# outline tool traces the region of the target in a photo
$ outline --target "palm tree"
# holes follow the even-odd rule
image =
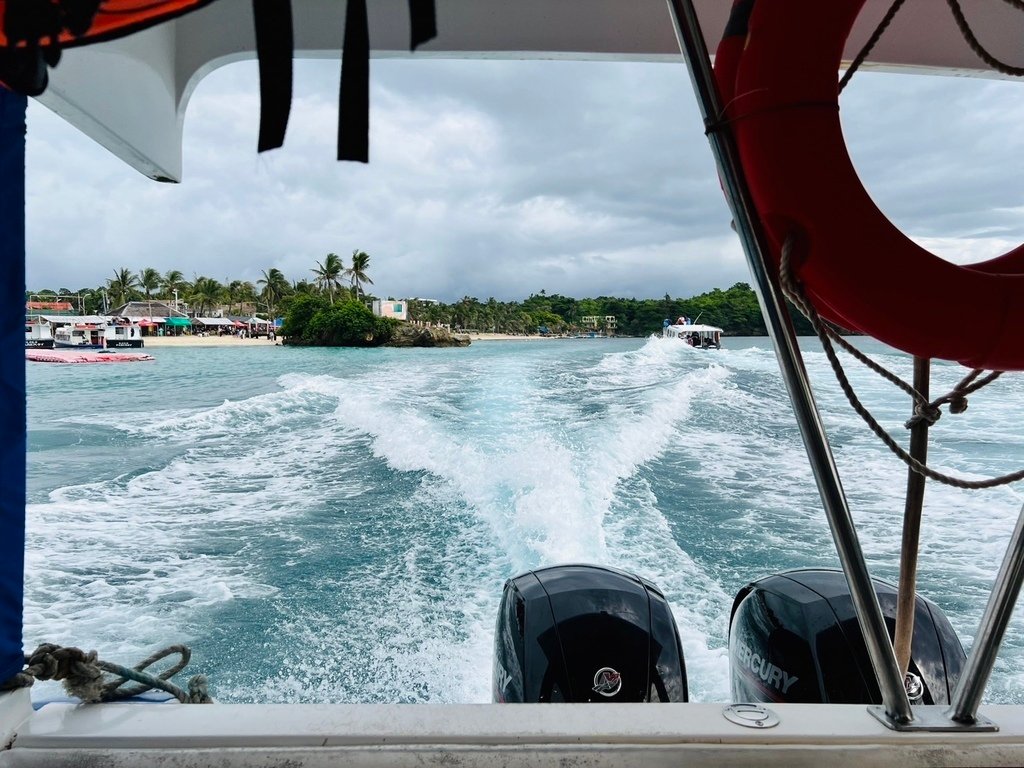
[[[282,297],[287,293],[290,286],[287,280],[281,271],[276,268],[262,271],[263,277],[256,282],[263,287],[259,297],[266,303],[269,315],[274,315],[274,309],[277,305]]]
[[[146,300],[151,300],[153,291],[159,288],[162,282],[161,274],[155,268],[147,267],[139,272],[139,285],[144,292]]]
[[[226,289],[227,298],[229,302],[229,314],[233,313],[233,309],[236,302],[241,306],[244,297],[245,285],[242,280],[232,280]]]
[[[374,284],[368,276],[366,272],[370,258],[369,254],[357,249],[353,251],[352,258],[352,266],[344,271],[344,276],[349,278],[353,287],[354,298],[358,301],[360,292],[360,283]]]
[[[257,293],[255,285],[249,281],[244,281],[242,284],[240,299],[241,303],[239,308],[242,312],[242,305],[247,303],[255,306],[257,299]]]
[[[216,279],[203,276],[199,276],[193,281],[191,299],[197,306],[196,315],[205,316],[208,309],[211,309],[221,301],[224,293],[224,288]]]
[[[333,253],[328,253],[323,263],[317,261],[317,268],[312,270],[316,278],[315,282],[322,290],[326,290],[329,294],[331,304],[333,304],[333,297],[335,289],[340,287],[339,277],[345,270],[340,257]]]
[[[165,299],[169,300],[175,297],[175,293],[183,293],[188,289],[189,285],[185,280],[182,272],[178,270],[174,269],[166,272],[162,279],[161,284]]]
[[[129,269],[125,267],[114,271],[114,278],[107,281],[107,288],[112,302],[116,307],[129,301],[136,295],[139,284],[138,277]]]

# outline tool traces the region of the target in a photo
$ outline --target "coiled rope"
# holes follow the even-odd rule
[[[162,690],[172,695],[182,703],[213,703],[207,691],[207,679],[205,675],[195,675],[188,682],[186,691],[169,680],[188,665],[191,657],[191,649],[181,644],[171,645],[151,655],[132,668],[126,667],[99,659],[96,651],[85,652],[75,647],[64,647],[53,644],[40,644],[32,654],[26,655],[26,668],[1,685],[0,691],[32,686],[36,680],[60,680],[68,694],[87,702],[109,702],[127,699],[153,689]],[[179,659],[173,666],[158,674],[147,672],[146,668],[172,654],[178,654]],[[124,687],[130,680],[138,685]]]
[[[810,322],[817,334],[842,390],[853,408],[888,448],[915,472],[947,485],[965,489],[977,489],[997,487],[1024,479],[1024,470],[985,480],[969,480],[942,473],[930,468],[909,454],[879,423],[858,398],[852,387],[833,346],[833,341],[871,369],[909,394],[914,400],[915,416],[905,425],[911,428],[917,419],[925,419],[931,424],[940,418],[942,405],[949,404],[951,413],[962,413],[967,407],[966,397],[997,378],[1003,372],[997,371],[981,376],[982,370],[974,370],[948,393],[930,402],[910,385],[857,350],[821,319],[814,307],[807,299],[790,269],[790,256],[795,238],[791,235],[783,244],[780,262],[780,282],[786,296]]]

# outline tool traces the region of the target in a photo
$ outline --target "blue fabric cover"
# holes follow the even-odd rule
[[[25,530],[26,459],[26,400],[24,338],[25,266],[25,133],[26,97],[0,87],[0,682],[5,681],[23,668],[22,628]]]

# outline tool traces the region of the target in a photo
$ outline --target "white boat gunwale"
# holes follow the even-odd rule
[[[772,704],[780,723],[766,729],[739,726],[724,718],[722,704],[504,704],[350,704],[346,705],[262,704],[179,705],[125,704],[82,705],[53,703],[32,714],[27,690],[0,697],[0,735],[14,736],[13,747],[0,754],[1,766],[79,766],[88,758],[112,766],[174,765],[178,768],[215,764],[219,766],[261,765],[320,766],[343,761],[360,765],[421,765],[425,762],[470,766],[581,763],[596,766],[650,766],[799,765],[865,766],[903,764],[979,765],[1024,763],[1024,708],[1012,705],[985,706],[982,713],[1001,723],[1000,732],[950,733],[897,733],[870,716],[863,705]]]

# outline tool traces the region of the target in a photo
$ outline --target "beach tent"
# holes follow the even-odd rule
[[[164,321],[168,327],[185,327],[189,326],[193,323],[189,318],[183,317],[169,317]]]

